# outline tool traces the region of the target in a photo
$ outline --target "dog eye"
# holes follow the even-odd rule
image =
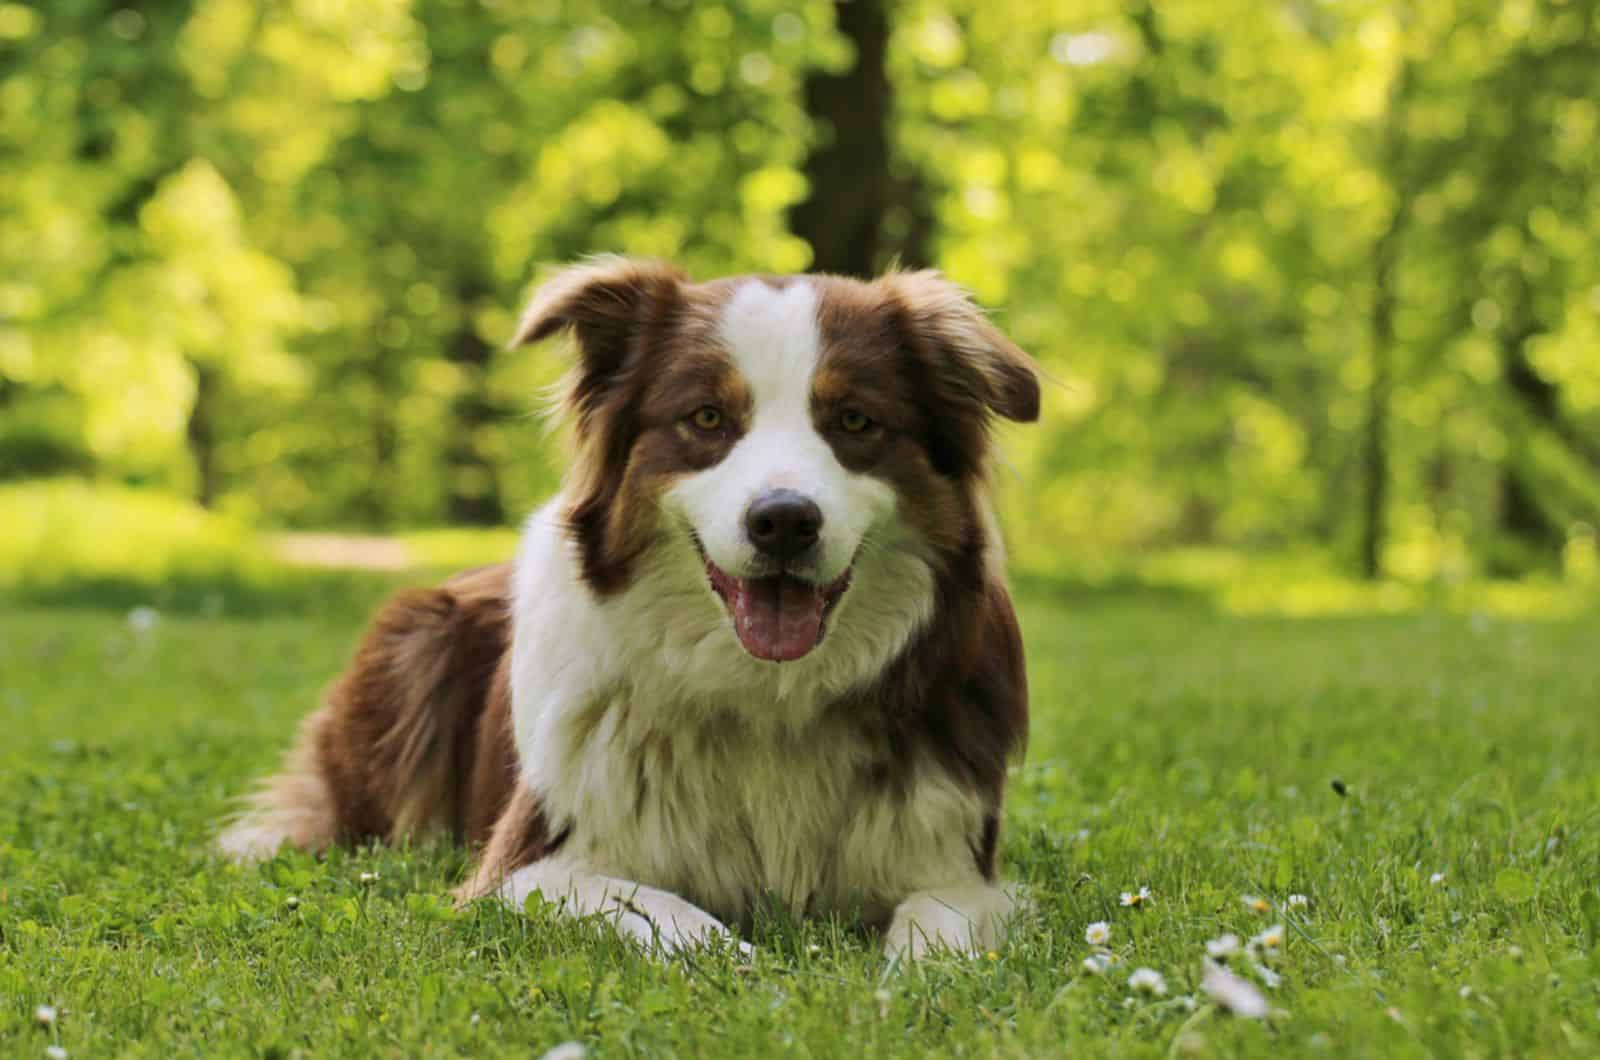
[[[873,422],[870,418],[856,410],[846,410],[840,415],[839,424],[844,431],[851,433],[860,433],[872,426]]]
[[[723,413],[716,407],[708,405],[698,408],[689,418],[696,428],[706,431],[718,430],[723,424]]]

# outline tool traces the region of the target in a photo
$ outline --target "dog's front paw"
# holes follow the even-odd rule
[[[971,955],[995,949],[1004,937],[1009,922],[1016,915],[1019,905],[1017,897],[1008,890],[986,884],[917,892],[908,897],[896,908],[884,941],[885,954],[893,961],[915,960],[939,951]]]
[[[651,951],[666,954],[678,953],[694,947],[735,944],[741,953],[747,956],[753,953],[752,946],[740,940],[720,921],[691,903],[666,891],[642,887],[630,894],[616,897],[618,930]]]

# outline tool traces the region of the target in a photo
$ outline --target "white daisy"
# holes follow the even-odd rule
[[[1271,989],[1280,988],[1282,980],[1280,975],[1260,962],[1252,962],[1252,971],[1261,981],[1264,985]]]
[[[1089,944],[1095,946],[1104,946],[1109,942],[1111,931],[1109,923],[1104,921],[1098,921],[1089,924],[1085,931],[1085,941]]]
[[[45,1050],[45,1055],[48,1060],[68,1060],[68,1051],[62,1047],[55,1045],[50,1045]]]
[[[1096,975],[1103,975],[1114,962],[1112,956],[1108,954],[1096,953],[1084,959],[1082,966],[1088,973]]]
[[[1237,1016],[1253,1019],[1261,1019],[1267,1014],[1268,1006],[1264,996],[1253,984],[1212,961],[1206,961],[1201,984],[1203,991],[1224,1009]]]
[[[1264,914],[1271,912],[1272,907],[1270,903],[1261,897],[1252,895],[1242,895],[1241,900],[1245,906],[1254,912]]]
[[[42,1026],[49,1027],[54,1025],[58,1016],[58,1011],[53,1005],[39,1005],[34,1011],[34,1020]]]
[[[540,1060],[583,1060],[588,1055],[586,1047],[579,1041],[567,1041],[551,1048],[542,1055]]]
[[[1444,872],[1435,872],[1430,875],[1429,880],[1429,884],[1436,886],[1443,884],[1445,877]]]
[[[1128,986],[1134,991],[1155,996],[1164,996],[1167,991],[1167,985],[1165,979],[1159,972],[1149,968],[1139,968],[1129,975]]]
[[[378,881],[379,875],[375,872],[362,872],[359,876],[359,882],[363,884],[371,884]]]
[[[1250,942],[1250,947],[1260,951],[1270,957],[1275,956],[1279,953],[1285,942],[1285,927],[1281,924],[1274,924],[1252,938]]]
[[[1290,894],[1287,899],[1287,907],[1291,909],[1302,909],[1308,907],[1309,901],[1305,894]]]
[[[1217,938],[1209,940],[1205,943],[1206,954],[1213,959],[1224,959],[1238,953],[1241,947],[1241,941],[1238,935],[1231,933],[1227,933]]]
[[[1151,890],[1146,886],[1141,886],[1137,892],[1122,892],[1120,900],[1122,906],[1127,907],[1139,906],[1151,900]]]

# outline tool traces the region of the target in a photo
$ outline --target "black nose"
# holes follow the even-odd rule
[[[822,512],[812,500],[793,490],[779,489],[762,494],[750,505],[745,514],[745,526],[750,541],[762,553],[780,561],[792,560],[816,543],[823,520]]]

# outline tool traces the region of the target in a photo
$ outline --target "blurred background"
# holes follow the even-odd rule
[[[468,538],[419,528],[511,526],[557,483],[562,451],[533,411],[561,356],[500,347],[540,265],[608,251],[675,258],[699,278],[748,270],[872,272],[891,262],[939,266],[970,289],[1051,374],[1043,425],[1005,434],[1008,528],[1021,569],[1084,578],[1229,579],[1248,568],[1396,600],[1495,579],[1593,597],[1600,565],[1600,3],[1595,0],[1219,0],[1138,4],[1095,0],[161,0],[0,0],[0,588],[91,576],[168,581],[188,570],[354,550],[364,564],[409,547],[441,562],[510,546],[509,532]]]

